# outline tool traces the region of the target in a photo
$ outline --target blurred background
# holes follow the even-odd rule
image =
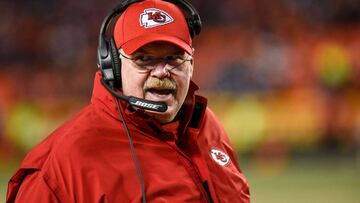
[[[209,97],[209,103],[225,126],[238,153],[240,166],[247,177],[251,187],[252,202],[258,203],[305,202],[360,202],[360,28],[360,0],[279,0],[275,1],[255,0],[190,0],[202,16],[204,26],[201,35],[194,41],[196,52],[194,81],[201,87],[200,93]],[[4,0],[0,2],[0,202],[5,202],[7,182],[28,151],[49,133],[89,102],[96,65],[96,50],[100,24],[107,13],[116,5],[117,1],[88,0],[84,1],[60,0],[34,0],[30,1]]]

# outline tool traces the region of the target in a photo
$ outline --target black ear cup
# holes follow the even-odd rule
[[[176,5],[177,6],[182,10],[185,17],[188,25],[189,31],[191,38],[193,38],[201,33],[202,23],[200,17],[200,16],[196,10],[192,5],[191,3],[186,0],[163,0],[169,2]]]
[[[108,40],[106,39],[105,39],[101,34],[99,38],[98,51],[98,59],[97,63],[98,67],[102,74],[103,79],[108,83],[114,81],[114,77],[113,64],[112,55],[110,49],[111,49],[110,46],[111,46]]]
[[[201,21],[198,21],[194,19],[187,19],[187,23],[189,28],[189,32],[192,39],[193,38],[200,33],[201,29]]]
[[[117,88],[121,88],[122,81],[121,76],[121,59],[120,61],[118,50],[117,50],[115,42],[113,38],[111,38],[110,43],[110,50],[113,64],[113,68],[114,78],[115,85]]]
[[[202,26],[202,23],[199,15],[195,15],[193,19],[191,21],[193,22],[189,23],[192,25],[193,31],[191,33],[193,34],[192,37],[193,38],[198,35],[200,34]]]

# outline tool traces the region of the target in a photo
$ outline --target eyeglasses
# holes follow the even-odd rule
[[[136,54],[136,55],[132,57],[124,55],[121,51],[120,49],[119,51],[120,55],[125,58],[132,61],[140,68],[147,71],[151,71],[155,69],[157,64],[162,63],[164,63],[166,68],[168,71],[173,70],[180,70],[182,66],[185,62],[190,61],[192,60],[192,56],[191,56],[187,54],[179,54],[169,55],[162,57],[159,58],[149,54]]]

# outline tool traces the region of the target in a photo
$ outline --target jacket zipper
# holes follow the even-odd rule
[[[198,168],[194,167],[194,164],[191,159],[187,157],[188,156],[177,147],[165,142],[166,144],[175,150],[178,154],[178,156],[180,156],[181,160],[184,164],[190,174],[190,175],[199,189],[201,193],[208,203],[213,203],[211,196],[210,191],[205,188],[204,185],[204,184],[200,176],[200,171],[199,173]],[[205,181],[206,183],[208,182],[206,181]]]
[[[182,151],[175,145],[173,145],[156,137],[157,136],[152,136],[143,132],[140,131],[142,135],[143,135],[151,139],[164,143],[177,152],[178,156],[179,156],[181,161],[184,163],[185,167],[190,175],[194,181],[195,184],[198,188],[205,199],[207,203],[213,203],[213,201],[211,195],[210,190],[205,188],[199,172],[197,168],[193,166],[194,164],[190,158]],[[207,180],[206,182],[205,180],[206,184],[207,186]]]

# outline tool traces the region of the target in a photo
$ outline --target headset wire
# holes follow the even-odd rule
[[[131,151],[133,159],[134,165],[135,165],[139,180],[141,186],[142,198],[142,203],[146,203],[146,199],[145,186],[143,178],[140,167],[137,160],[135,151],[132,139],[130,133],[130,132],[126,123],[118,101],[118,100],[119,99],[114,96],[119,114],[120,116],[124,127],[128,138]]]

